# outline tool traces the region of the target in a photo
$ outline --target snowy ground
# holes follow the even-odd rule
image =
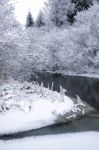
[[[17,81],[9,81],[8,83],[4,84],[0,87],[0,113],[0,134],[5,134],[17,132],[26,131],[32,129],[34,129],[49,125],[54,124],[57,119],[57,117],[62,116],[66,114],[68,114],[66,119],[68,119],[70,116],[71,110],[73,114],[74,113],[77,111],[81,111],[80,110],[77,106],[80,104],[76,104],[76,106],[73,101],[68,97],[64,95],[65,90],[61,88],[61,92],[59,93],[53,91],[43,87],[43,85],[42,83],[40,87],[37,83],[31,83],[23,82],[25,83],[20,83]],[[82,102],[81,105],[83,105]],[[75,117],[75,116],[76,115],[72,116]]]
[[[36,137],[26,138],[18,140],[6,141],[0,141],[0,150],[32,150],[89,150],[99,150],[99,133],[97,132],[83,132],[81,133],[64,134],[56,135],[44,136]]]

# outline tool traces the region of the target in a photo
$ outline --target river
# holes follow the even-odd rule
[[[59,124],[54,125],[45,127],[39,129],[33,130],[28,131],[14,134],[8,135],[2,135],[1,134],[0,139],[5,140],[17,139],[27,137],[43,135],[67,133],[74,132],[93,131],[99,131],[99,78],[78,76],[72,76],[56,74],[54,73],[45,72],[41,73],[36,73],[34,76],[33,74],[30,81],[37,81],[40,85],[43,81],[45,87],[47,87],[51,88],[53,82],[53,90],[58,91],[58,93],[60,89],[60,85],[67,90],[67,91],[66,95],[70,96],[72,99],[76,100],[76,95],[79,95],[81,99],[87,103],[96,110],[95,112],[91,113],[88,114],[83,117],[78,118],[75,120],[71,121],[67,123]]]

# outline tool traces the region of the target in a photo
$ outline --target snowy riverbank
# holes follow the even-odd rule
[[[74,104],[74,102],[68,97],[64,95],[65,91],[62,87],[60,93],[53,91],[43,87],[43,83],[39,86],[36,82],[30,83],[27,82],[21,83],[17,81],[9,81],[8,83],[4,83],[0,88],[1,93],[0,94],[0,134],[7,134],[17,132],[26,131],[31,129],[35,129],[49,125],[54,124],[58,117],[67,114],[66,118],[64,119],[69,119],[71,112],[75,115],[71,117],[76,117],[75,112],[80,111],[79,105],[82,105],[83,108],[84,106],[83,104],[79,99],[78,104]]]

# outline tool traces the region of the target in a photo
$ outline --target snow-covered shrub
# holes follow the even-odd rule
[[[78,29],[74,28],[75,29],[70,28],[66,29],[60,29],[60,30],[56,28],[51,29],[43,28],[37,29],[39,28],[28,29],[27,33],[31,42],[29,49],[24,52],[25,56],[25,59],[22,59],[23,61],[21,65],[22,65],[21,73],[23,72],[23,76],[27,74],[30,75],[34,69],[34,71],[37,71],[43,70],[60,71],[65,71],[68,73],[69,71],[78,73],[82,71],[82,69],[80,66],[82,63],[82,55],[80,46],[78,49],[78,45],[77,42],[74,41],[73,38],[75,39],[76,38],[72,36],[75,35],[78,33]],[[86,63],[85,60],[84,63]]]
[[[8,83],[4,83],[0,88],[1,93],[0,94],[0,112],[2,112],[17,109],[26,112],[30,111],[30,108],[33,109],[35,104],[35,103],[42,104],[43,102],[48,105],[47,106],[48,109],[52,109],[52,107],[49,108],[49,101],[52,105],[50,106],[55,106],[56,110],[58,110],[57,104],[63,104],[67,103],[68,105],[68,100],[70,100],[72,105],[70,106],[72,107],[74,103],[73,102],[70,98],[65,95],[63,100],[60,99],[60,94],[58,92],[52,91],[44,87],[43,83],[42,82],[41,87],[38,83],[34,82],[30,83],[26,81],[25,82],[21,82],[13,80],[9,80],[9,82]],[[68,106],[63,105],[65,109]],[[56,105],[53,104],[57,103],[56,104]]]
[[[30,46],[30,47],[27,52],[27,55],[28,59],[27,63],[28,63],[32,64],[29,66],[32,67],[33,70],[43,70],[47,69],[48,66],[49,68],[49,62],[51,58],[51,54],[49,53],[51,53],[47,47],[49,42],[50,42],[51,36],[50,38],[49,30],[48,32],[46,28],[34,28],[32,29],[28,29],[27,32],[29,38],[31,43]]]

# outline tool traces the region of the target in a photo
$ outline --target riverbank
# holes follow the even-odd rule
[[[61,121],[58,116],[65,116],[65,120],[71,118],[75,118],[78,111],[82,113],[83,107],[85,107],[85,105],[79,100],[78,99],[78,103],[75,104],[72,99],[67,96],[62,92],[66,90],[61,88],[61,89],[60,93],[54,91],[44,87],[42,82],[41,86],[35,82],[30,82],[32,83],[25,82],[21,83],[17,81],[12,80],[7,83],[4,83],[0,88],[1,93],[0,96],[0,134],[8,134],[20,132],[43,127],[48,125],[55,124],[56,120],[58,121],[56,122],[61,122]],[[73,115],[73,117],[70,116]]]

